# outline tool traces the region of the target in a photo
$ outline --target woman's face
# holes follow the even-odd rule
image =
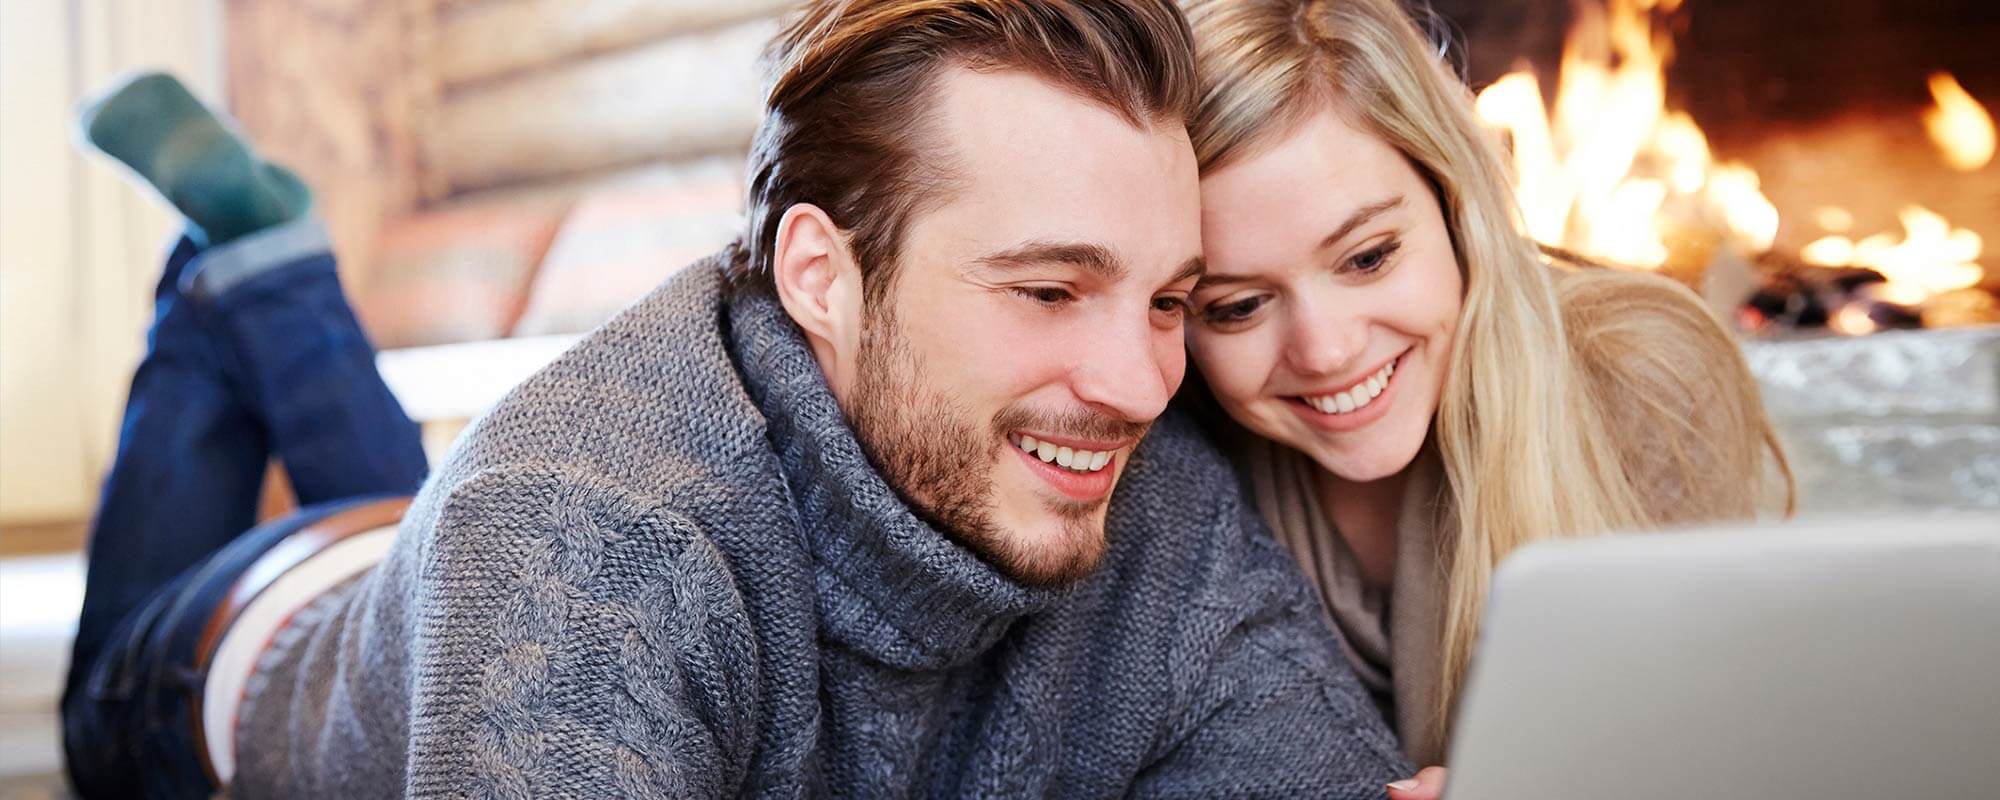
[[[1281,140],[1203,177],[1201,182],[1202,232],[1208,271],[1191,298],[1195,318],[1187,336],[1195,363],[1225,410],[1248,429],[1302,452],[1345,481],[1366,482],[1393,475],[1408,466],[1424,442],[1439,401],[1461,303],[1462,277],[1439,205],[1428,185],[1398,151],[1329,110],[1319,112]]]

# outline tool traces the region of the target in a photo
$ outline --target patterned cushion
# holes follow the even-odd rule
[[[482,203],[423,212],[392,222],[385,231],[369,279],[354,299],[357,314],[379,349],[485,340],[505,336],[522,313],[536,266],[547,252],[567,208],[566,202],[550,200]]]
[[[587,192],[564,221],[537,274],[524,312],[511,333],[522,336],[583,332],[596,326],[686,265],[717,250],[736,235],[741,224],[742,185],[740,159],[716,159],[683,166],[652,168]]]

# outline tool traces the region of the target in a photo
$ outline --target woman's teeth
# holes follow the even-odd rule
[[[1392,360],[1368,379],[1344,391],[1327,395],[1305,396],[1300,399],[1322,413],[1335,415],[1350,413],[1367,406],[1383,391],[1393,373],[1396,362]]]
[[[1101,471],[1113,458],[1113,451],[1090,451],[1058,446],[1048,442],[1037,441],[1033,436],[1019,435],[1012,442],[1024,452],[1033,455],[1042,461],[1081,473]]]

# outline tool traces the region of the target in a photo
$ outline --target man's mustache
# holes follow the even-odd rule
[[[1081,409],[1056,412],[1039,411],[1021,407],[1009,407],[995,417],[994,428],[1002,437],[1016,430],[1027,430],[1051,436],[1094,441],[1135,441],[1142,438],[1150,429],[1152,421],[1138,422]]]

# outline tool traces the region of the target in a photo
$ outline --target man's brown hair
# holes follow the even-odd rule
[[[1165,121],[1184,126],[1195,110],[1198,88],[1189,27],[1171,0],[813,0],[779,34],[770,53],[775,79],[750,156],[745,237],[729,269],[737,285],[764,284],[771,270],[777,227],[786,209],[803,202],[819,206],[849,237],[871,301],[891,283],[905,227],[914,212],[940,197],[950,187],[949,152],[934,141],[928,121],[937,76],[947,67],[1024,71],[1114,111],[1138,127]]]

